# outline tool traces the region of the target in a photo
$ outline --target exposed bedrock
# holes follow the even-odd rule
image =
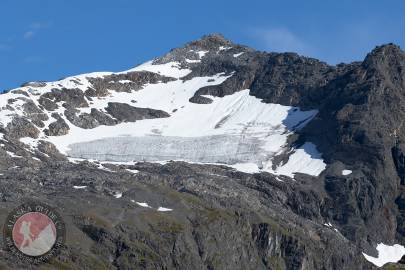
[[[146,84],[154,84],[159,82],[166,83],[175,79],[167,77],[155,73],[144,71],[138,71],[136,72],[131,72],[119,74],[114,74],[102,77],[103,78],[89,78],[89,80],[92,84],[92,88],[88,89],[86,92],[86,96],[91,97],[103,96],[103,95],[107,94],[107,90],[110,90],[120,92],[128,92],[140,90]]]
[[[109,102],[107,107],[105,109],[108,113],[116,119],[121,122],[133,122],[138,120],[158,118],[162,118],[171,116],[166,112],[161,110],[157,110],[148,108],[142,108],[134,107],[124,103]]]

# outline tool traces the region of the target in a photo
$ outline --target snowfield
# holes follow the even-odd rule
[[[88,113],[93,107],[104,112],[109,102],[124,103],[141,108],[150,108],[167,112],[171,117],[140,120],[135,122],[123,123],[113,126],[101,126],[91,129],[83,129],[76,126],[66,119],[64,115],[63,102],[59,102],[57,111],[69,126],[69,134],[61,136],[46,136],[43,131],[52,121],[51,112],[47,112],[50,119],[45,124],[38,139],[24,138],[20,140],[35,149],[39,140],[45,140],[54,144],[60,152],[71,158],[93,159],[103,161],[128,163],[129,162],[148,161],[163,162],[171,160],[179,160],[196,163],[224,164],[249,173],[264,171],[292,177],[298,172],[318,176],[326,167],[315,145],[309,142],[292,151],[286,164],[273,164],[274,157],[285,152],[287,137],[304,126],[317,114],[317,110],[303,111],[295,107],[264,103],[259,99],[250,95],[249,88],[224,97],[205,96],[213,101],[209,104],[196,104],[188,101],[202,87],[220,84],[233,75],[221,73],[208,77],[196,77],[184,81],[180,79],[192,71],[180,67],[180,63],[154,64],[150,61],[128,71],[148,71],[178,79],[165,83],[147,84],[140,90],[129,92],[110,91],[107,97],[94,98],[89,102],[90,108],[80,108],[81,113]],[[40,95],[56,87],[72,88],[74,84],[80,83],[79,89],[83,91],[91,86],[88,77],[100,77],[111,74],[106,72],[75,76],[57,82],[47,83],[38,90],[33,90],[29,87],[20,88],[29,92],[29,97],[36,105]],[[6,110],[1,110],[0,115],[3,124],[11,121]],[[21,95],[12,90],[10,96]],[[23,114],[17,110],[12,114]],[[201,52],[200,58],[205,55]]]
[[[345,176],[349,175],[353,172],[350,170],[345,169],[345,170],[342,171],[342,175]]]
[[[312,143],[306,143],[292,154],[288,162],[273,170],[272,165],[272,158],[276,155],[282,153],[288,136],[292,131],[302,126],[315,115],[316,111],[303,112],[296,108],[274,104],[267,104],[249,94],[249,89],[221,98],[209,97],[214,101],[210,104],[199,104],[189,103],[187,96],[182,106],[168,118],[149,119],[130,123],[124,123],[113,127],[102,126],[89,130],[76,128],[66,136],[52,137],[51,141],[62,151],[71,157],[109,161],[125,162],[132,161],[157,161],[180,160],[198,163],[215,163],[231,165],[240,170],[244,171],[245,164],[252,164],[246,172],[257,172],[261,170],[283,175],[292,176],[296,172],[318,175],[325,167],[320,155]],[[142,98],[138,97],[138,103],[142,105]],[[154,108],[153,104],[145,106]],[[141,91],[148,91],[147,88]]]
[[[376,248],[378,252],[378,257],[373,257],[363,253],[363,256],[370,262],[379,267],[381,267],[387,263],[395,263],[399,261],[405,253],[405,247],[398,244],[391,246],[382,243],[378,244]]]

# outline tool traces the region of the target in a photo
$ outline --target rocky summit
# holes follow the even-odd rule
[[[123,72],[101,72],[78,75],[53,82],[29,82],[0,96],[0,220],[4,223],[10,211],[27,199],[34,199],[50,205],[60,213],[66,224],[66,240],[59,254],[45,264],[27,265],[17,259],[5,248],[1,249],[0,269],[202,269],[217,270],[256,269],[317,270],[404,269],[405,239],[405,54],[398,46],[391,44],[376,47],[363,61],[334,66],[293,53],[267,53],[233,43],[217,33],[172,50],[165,55]]]

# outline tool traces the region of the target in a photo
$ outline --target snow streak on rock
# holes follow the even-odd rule
[[[346,169],[342,171],[342,175],[347,176],[345,175],[349,175],[353,172],[350,170],[349,170]]]

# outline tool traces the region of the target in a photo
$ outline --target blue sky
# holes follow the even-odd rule
[[[62,77],[93,71],[118,71],[127,69],[153,57],[161,55],[171,49],[209,33],[218,32],[237,43],[245,44],[260,50],[273,51],[294,51],[307,56],[318,58],[331,64],[360,60],[378,44],[393,42],[405,48],[405,1],[397,0],[377,1],[371,0],[307,1],[275,1],[265,0],[233,1],[133,0],[6,0],[0,2],[0,90],[18,87],[23,82],[34,80],[56,80]]]

